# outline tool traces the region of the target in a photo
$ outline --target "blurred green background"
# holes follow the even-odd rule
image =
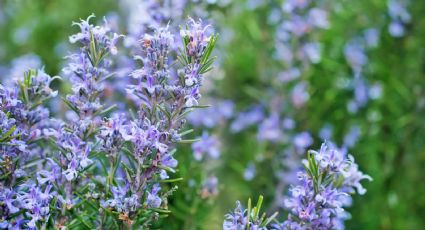
[[[410,23],[406,25],[406,35],[400,38],[391,37],[388,33],[387,1],[382,0],[330,1],[341,8],[337,13],[329,15],[331,27],[319,35],[322,46],[322,61],[312,66],[304,78],[309,84],[310,101],[297,114],[296,119],[303,128],[310,130],[314,137],[313,149],[320,148],[320,139],[316,135],[325,124],[332,124],[334,132],[333,137],[337,143],[341,143],[343,136],[353,123],[358,124],[362,132],[360,139],[351,150],[361,170],[373,177],[373,182],[363,182],[368,191],[364,196],[354,196],[353,206],[349,208],[352,218],[346,222],[346,229],[423,229],[425,225],[425,143],[425,43],[425,0],[412,0],[408,8],[412,18]],[[274,152],[264,144],[256,142],[254,129],[238,134],[231,134],[227,123],[220,131],[223,141],[222,157],[216,174],[220,182],[220,193],[218,197],[207,201],[197,197],[198,193],[189,187],[186,180],[179,184],[180,189],[170,203],[173,214],[157,228],[172,229],[221,229],[223,215],[232,209],[236,200],[246,201],[250,197],[256,198],[260,193],[265,196],[266,203],[270,206],[274,195],[275,180],[271,175]],[[93,13],[99,17],[114,13],[124,18],[119,2],[110,0],[39,0],[0,0],[0,65],[7,69],[14,58],[29,53],[39,55],[47,73],[58,76],[66,53],[68,36],[77,30],[70,23]],[[211,13],[215,26],[231,36],[224,36],[219,42],[220,67],[225,76],[223,80],[217,81],[214,86],[215,95],[233,100],[239,110],[259,99],[249,94],[250,87],[260,91],[265,88],[264,78],[273,78],[277,68],[271,54],[274,48],[275,28],[267,23],[270,11],[279,1],[271,1],[254,9],[246,7],[247,2],[236,0],[223,7],[208,3],[206,11]],[[383,92],[382,98],[368,103],[366,107],[353,114],[347,112],[346,103],[351,94],[337,87],[337,83],[343,78],[349,78],[351,74],[343,53],[344,44],[360,31],[371,26],[377,26],[380,31],[379,45],[369,52],[365,73],[369,82],[380,82]],[[183,147],[184,151],[180,155],[180,175],[186,178],[197,177],[189,173],[203,166],[193,162],[190,147]],[[257,165],[258,174],[253,181],[244,181],[243,176],[244,167],[261,152],[266,158]],[[279,217],[282,221],[285,217],[283,211]],[[192,14],[188,8],[186,15]]]

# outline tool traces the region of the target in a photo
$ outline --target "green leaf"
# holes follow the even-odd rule
[[[62,97],[62,101],[71,109],[77,114],[79,114],[79,110],[72,105],[67,99],[63,98]]]
[[[199,71],[200,74],[203,74],[207,72],[212,69],[212,66],[217,57],[215,56],[209,59],[203,64],[202,65]]]
[[[199,108],[208,108],[212,106],[210,105],[199,105],[195,106],[189,107],[194,109]]]
[[[278,214],[278,212],[275,212],[272,216],[268,217],[260,226],[261,227],[265,227],[275,219]]]
[[[96,111],[94,114],[95,116],[98,115],[102,115],[110,112],[116,108],[117,107],[115,104],[105,109],[100,111]]]
[[[178,134],[180,135],[178,136],[182,137],[193,132],[195,130],[191,129],[188,129],[190,130],[187,130]]]
[[[247,214],[248,219],[247,224],[247,228],[245,229],[249,230],[250,228],[249,224],[250,226],[251,214],[252,209],[251,206],[251,198],[249,198],[248,201],[248,207],[247,211],[248,209]]]
[[[167,183],[171,183],[181,181],[184,179],[181,177],[179,178],[170,179],[162,180],[158,181],[160,182]]]
[[[127,156],[132,167],[134,168],[135,164],[134,166],[133,162],[138,162],[136,158],[134,156],[132,151],[125,147],[120,148],[122,149],[122,150],[126,155]]]
[[[254,218],[257,219],[259,215],[259,212],[261,208],[263,201],[263,197],[264,196],[260,195],[258,200],[257,203],[257,204],[255,208],[256,208],[254,214]]]
[[[209,59],[210,56],[214,48],[218,38],[218,34],[211,36],[207,46],[205,50],[201,60],[201,64],[204,65]]]
[[[1,142],[8,140],[8,139],[11,135],[16,129],[16,125],[13,125],[5,134],[4,133],[0,139],[0,143]]]
[[[149,209],[159,213],[164,213],[168,214],[172,212],[170,210],[155,208],[151,208],[153,209]]]
[[[196,142],[202,140],[198,138],[197,139],[193,139],[181,140],[177,142],[179,143],[187,143],[188,144]]]

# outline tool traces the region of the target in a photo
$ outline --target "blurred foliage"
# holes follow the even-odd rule
[[[425,160],[425,120],[425,16],[425,1],[413,0],[409,8],[413,20],[408,26],[406,35],[402,38],[392,38],[387,31],[386,0],[364,0],[352,1],[342,0],[337,2],[344,11],[330,16],[331,28],[321,34],[323,58],[305,77],[310,84],[310,100],[297,120],[303,121],[301,126],[317,134],[324,124],[333,124],[335,139],[339,144],[352,123],[360,124],[363,135],[357,145],[351,150],[362,171],[372,176],[375,181],[364,184],[368,191],[365,196],[356,196],[349,211],[353,219],[346,222],[347,229],[421,229],[425,224],[425,176],[424,172]],[[199,197],[199,186],[194,188],[188,185],[190,178],[200,183],[202,176],[194,174],[201,166],[193,162],[190,147],[182,148],[179,161],[180,169],[176,177],[184,177],[178,184],[179,188],[170,204],[173,212],[161,227],[165,229],[218,229],[222,223],[223,215],[233,207],[235,200],[243,200],[263,194],[265,206],[271,205],[275,183],[272,174],[274,152],[268,152],[266,147],[255,140],[255,129],[236,135],[222,131],[225,148],[217,175],[221,185],[218,199],[206,200]],[[118,11],[117,1],[76,0],[72,1],[62,0],[9,0],[0,2],[3,14],[0,26],[0,64],[6,64],[21,54],[32,53],[39,55],[49,74],[59,74],[63,57],[63,44],[72,33],[70,23],[93,13],[98,16],[103,16],[113,11]],[[216,87],[220,94],[235,101],[238,109],[243,108],[257,100],[255,92],[264,88],[264,79],[274,77],[276,66],[271,56],[274,44],[274,29],[267,25],[270,5],[251,10],[243,7],[244,1],[234,1],[227,8],[219,9],[224,16],[215,23],[233,31],[229,44],[218,44],[224,52],[220,59],[226,76]],[[352,95],[346,91],[337,89],[336,85],[340,78],[349,78],[350,74],[342,50],[346,41],[371,24],[382,24],[379,47],[368,53],[369,61],[366,68],[368,81],[381,83],[383,87],[383,99],[371,102],[354,115],[347,112],[346,102]],[[252,181],[248,182],[243,179],[243,172],[247,163],[253,160],[260,153],[266,160],[256,167],[260,174]],[[28,33],[26,39],[16,39],[20,33]],[[314,149],[319,147],[319,138],[315,137]],[[282,219],[286,216],[281,213],[278,219]]]
[[[87,16],[93,13],[98,16],[102,17],[118,7],[116,1],[108,0],[96,1],[98,0],[77,0],[73,1],[59,0],[42,0],[38,1],[26,0],[1,0],[0,5],[3,15],[3,23],[0,23],[0,39],[1,43],[0,48],[0,62],[4,63],[26,53],[34,53],[40,56],[47,73],[52,74],[58,74],[61,68],[59,64],[63,62],[63,55],[67,55],[66,46],[68,42],[68,36],[79,29],[70,27],[73,21],[77,21],[81,18],[87,18]]]

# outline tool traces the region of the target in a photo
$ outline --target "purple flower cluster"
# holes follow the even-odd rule
[[[171,59],[176,60],[171,54],[174,36],[166,27],[157,29],[153,35],[146,35],[138,42],[144,53],[134,58],[142,61],[142,67],[131,72],[133,84],[127,86],[127,93],[136,99],[137,114],[130,116],[124,113],[115,113],[102,119],[113,110],[114,106],[106,107],[103,102],[106,96],[104,84],[112,75],[113,65],[109,55],[117,54],[117,41],[122,36],[112,32],[105,21],[105,26],[95,26],[89,23],[93,15],[76,24],[81,31],[69,37],[70,42],[80,44],[80,50],[68,56],[68,65],[62,70],[72,84],[72,93],[63,101],[70,108],[64,121],[50,119],[49,110],[42,106],[44,101],[58,94],[49,87],[53,79],[41,70],[28,72],[12,87],[0,86],[0,162],[1,166],[0,193],[0,228],[18,229],[25,227],[32,229],[45,228],[53,223],[59,228],[65,226],[74,226],[76,217],[83,210],[98,206],[102,214],[98,217],[83,221],[87,224],[105,224],[122,221],[129,227],[136,221],[143,220],[143,226],[147,226],[159,215],[156,210],[167,209],[165,199],[176,189],[167,189],[161,186],[169,177],[168,173],[174,172],[178,161],[172,156],[176,151],[175,145],[180,142],[193,142],[182,137],[191,131],[183,131],[186,114],[197,108],[204,73],[210,71],[215,58],[210,56],[218,36],[209,32],[202,22],[191,19],[181,33],[183,43],[178,58],[181,68],[177,69],[170,65]],[[212,177],[204,183],[205,194],[217,194],[217,179]],[[206,149],[213,158],[219,155],[218,150]],[[24,168],[38,170],[32,177]],[[213,145],[218,144],[207,136],[204,141]],[[38,145],[38,140],[55,145]]]
[[[82,46],[79,51],[68,56],[69,62],[67,66],[63,69],[64,74],[69,77],[72,87],[73,94],[67,96],[65,102],[72,110],[69,117],[70,121],[66,123],[61,124],[59,129],[52,129],[46,130],[46,133],[57,140],[58,146],[61,153],[61,163],[66,165],[66,169],[62,173],[68,182],[76,179],[79,173],[93,163],[93,160],[89,159],[89,155],[93,148],[92,139],[90,138],[100,126],[100,120],[99,116],[104,108],[100,101],[103,91],[103,81],[110,77],[110,69],[111,61],[105,56],[117,53],[116,44],[120,35],[111,32],[108,26],[94,26],[88,21],[95,15],[91,15],[87,19],[72,25],[76,25],[81,29],[78,33],[71,35],[69,39],[71,43],[78,43]],[[69,200],[71,195],[69,190],[67,195]]]
[[[127,21],[128,21],[127,25],[128,35],[125,39],[125,45],[135,47],[138,43],[138,39],[145,34],[156,28],[163,26],[171,20],[182,19],[182,13],[189,2],[188,0],[182,0],[172,1],[168,0],[160,2],[154,0],[138,1],[130,0],[126,0],[121,2],[121,6],[126,13],[128,17]]]
[[[154,31],[157,27],[168,25],[171,21],[179,23],[184,21],[185,10],[191,8],[191,15],[204,16],[208,13],[204,10],[208,4],[215,4],[222,5],[222,2],[208,3],[187,0],[175,1],[149,1],[139,2],[131,1],[124,1],[121,6],[126,12],[128,16],[128,22],[127,29],[129,33],[124,42],[126,47],[130,48],[129,53],[140,54],[140,48],[137,41],[147,32]],[[211,34],[211,27],[202,27],[201,23],[193,21],[190,24],[190,28],[183,28],[180,37],[171,37],[167,48],[170,52],[177,50],[182,42],[186,43],[187,58],[179,59],[186,67],[175,72],[170,71],[171,78],[183,79],[185,87],[185,107],[198,106],[201,93],[197,86],[204,82],[199,72],[209,71],[208,67],[201,69],[199,63],[206,60],[195,60],[192,64],[188,64],[189,59],[199,59],[207,42],[205,35]],[[195,159],[199,160],[204,159],[198,163],[206,165],[202,167],[204,175],[200,193],[202,197],[208,197],[212,194],[214,195],[218,193],[218,180],[213,174],[214,167],[213,166],[219,155],[219,151],[220,140],[214,136],[207,136],[203,135],[200,142],[193,144],[194,153]],[[222,124],[233,115],[233,102],[226,100],[215,100],[211,98],[206,99],[202,102],[212,105],[210,107],[196,110],[188,114],[187,119],[190,124],[198,128],[201,126],[206,129],[215,129],[220,124]],[[134,91],[126,95],[138,104],[143,104],[143,100],[140,99],[140,95],[132,86],[129,90]],[[161,90],[157,83],[149,81],[146,86],[151,93],[155,90]],[[131,65],[136,66],[133,60],[126,60],[122,72],[127,72],[126,68]],[[166,65],[175,61],[171,55],[166,61]],[[216,75],[213,71],[208,77],[209,81]],[[163,178],[169,178],[163,169],[161,173]],[[178,140],[182,138],[174,134],[176,132],[172,130],[175,139]],[[203,93],[207,93],[208,85],[203,87]],[[144,56],[145,51],[143,46],[141,46],[142,50],[140,56]],[[174,32],[173,28],[166,28],[170,30],[169,34]],[[133,72],[133,76],[137,75],[142,73]],[[183,41],[186,36],[189,40]],[[211,133],[216,130],[210,130]],[[157,82],[161,82],[160,78]]]
[[[269,226],[270,221],[263,222],[255,219],[258,209],[254,208],[254,215],[249,213],[251,209],[244,209],[238,201],[237,206],[233,212],[225,215],[225,219],[223,225],[223,229],[283,229],[299,230],[308,229],[343,229],[343,221],[350,215],[343,209],[351,204],[351,195],[357,192],[358,194],[363,195],[366,191],[360,182],[365,179],[372,180],[370,176],[366,175],[359,171],[358,166],[351,155],[347,155],[345,152],[330,148],[324,142],[319,152],[310,150],[304,163],[305,170],[298,172],[298,184],[293,186],[290,190],[291,196],[284,200],[284,205],[289,210],[288,219],[279,224],[273,224]],[[276,214],[268,218],[267,220],[273,220]]]
[[[44,152],[39,145],[38,141],[44,139],[43,130],[50,127],[52,124],[49,118],[49,111],[42,105],[44,101],[55,96],[58,93],[50,88],[50,83],[55,79],[46,74],[43,70],[29,70],[22,76],[17,78],[15,84],[8,87],[0,86],[0,170],[1,174],[0,185],[0,228],[11,229],[19,229],[25,226],[31,229],[35,229],[37,222],[47,221],[50,214],[49,207],[49,203],[53,196],[52,185],[37,184],[35,180],[29,175],[30,170],[35,170],[36,164],[33,163],[44,157]]]
[[[280,225],[282,229],[341,229],[343,220],[348,216],[343,208],[349,204],[350,195],[356,192],[363,195],[366,191],[360,183],[364,179],[373,180],[368,176],[359,171],[353,157],[335,149],[331,149],[324,143],[319,152],[313,151],[309,152],[307,159],[304,163],[305,167],[305,171],[298,173],[299,185],[294,186],[290,189],[291,197],[285,200],[285,206],[290,212],[288,219]]]
[[[158,28],[167,26],[172,22],[176,24],[181,24],[185,23],[186,17],[183,12],[191,2],[187,0],[167,1],[144,0],[146,1],[125,0],[120,2],[121,11],[126,15],[126,28],[127,34],[124,40],[124,45],[128,53],[134,55],[142,55],[143,51],[143,47],[139,45],[140,38],[145,36],[145,34],[153,34]],[[132,70],[138,66],[137,60],[134,59],[127,56],[120,56],[117,64],[118,66],[117,75],[121,77],[114,82],[118,83],[110,87],[121,92],[121,93],[125,94],[125,86],[132,82],[126,76],[132,72]],[[173,40],[170,44],[170,50],[176,50],[183,43],[179,37],[173,37]],[[179,32],[178,29],[170,27],[170,33],[174,34]],[[132,99],[137,100],[137,96],[127,95]],[[169,60],[170,62],[175,60]]]
[[[121,35],[111,32],[108,26],[94,26],[88,22],[95,15],[91,15],[85,20],[81,20],[81,22],[72,24],[79,26],[80,32],[69,37],[70,43],[78,43],[82,45],[80,51],[68,56],[69,61],[68,66],[63,69],[64,74],[68,76],[72,84],[72,88],[73,94],[67,96],[67,100],[73,110],[76,111],[81,119],[91,117],[103,107],[98,100],[103,90],[103,86],[102,82],[110,76],[110,69],[111,61],[105,58],[109,54],[117,54],[116,44]]]
[[[236,203],[236,207],[233,212],[229,213],[225,215],[225,219],[223,225],[223,230],[243,230],[247,229],[246,224],[247,226],[247,211],[246,209],[242,207],[241,203],[238,200]]]
[[[251,199],[248,200],[248,209],[244,208],[238,200],[236,203],[236,208],[231,212],[225,215],[225,219],[223,223],[223,230],[247,230],[245,229],[254,230],[267,230],[270,222],[274,220],[278,213],[277,212],[267,218],[264,212],[260,217],[260,212],[262,204],[263,198],[264,197],[260,196],[256,206],[251,207]]]
[[[7,211],[5,209],[5,213],[8,213],[12,216],[18,214],[14,221],[3,220],[0,224],[0,228],[5,229],[19,229],[26,225],[30,229],[36,229],[37,223],[43,221],[47,221],[49,217],[50,213],[50,202],[56,193],[51,191],[52,185],[47,185],[43,191],[35,185],[28,185],[30,186],[21,187],[22,190],[18,192],[15,192],[9,189],[2,190],[0,194],[0,201],[6,205]],[[17,213],[24,210],[25,216],[20,215]]]
[[[139,41],[143,54],[134,58],[142,61],[142,67],[133,71],[131,75],[134,80],[134,84],[128,85],[127,94],[137,97],[136,104],[138,109],[136,117],[132,119],[125,119],[122,115],[106,120],[99,137],[103,149],[116,153],[122,151],[127,154],[123,163],[118,162],[116,156],[111,159],[111,168],[118,167],[126,176],[117,181],[119,186],[111,187],[113,196],[102,200],[102,207],[117,211],[126,217],[127,224],[131,225],[133,219],[138,218],[135,208],[142,207],[149,209],[163,208],[162,205],[169,191],[162,192],[160,182],[169,178],[168,173],[174,172],[178,162],[173,156],[176,151],[174,144],[187,141],[182,139],[182,130],[185,123],[185,115],[195,108],[200,97],[199,90],[202,82],[203,74],[209,70],[214,59],[209,57],[217,37],[206,33],[206,27],[202,26],[202,22],[190,19],[185,30],[180,31],[185,45],[181,50],[178,59],[182,67],[177,70],[169,66],[169,59],[174,37],[167,27],[158,28],[153,35],[146,35]],[[173,77],[172,73],[177,73],[177,77]],[[109,178],[114,178],[113,173]]]
[[[17,81],[13,86],[9,87],[0,86],[0,116],[2,121],[0,125],[1,136],[0,139],[3,143],[0,147],[2,163],[9,160],[5,158],[14,158],[24,154],[35,154],[35,147],[34,142],[42,137],[42,130],[49,125],[49,112],[44,106],[40,105],[46,100],[57,95],[57,92],[52,90],[49,86],[54,79],[48,75],[42,70],[34,71],[25,72],[24,78]]]

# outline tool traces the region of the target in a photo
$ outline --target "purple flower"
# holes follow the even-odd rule
[[[279,119],[278,114],[274,113],[269,117],[265,119],[264,120],[259,126],[258,128],[257,139],[261,141],[267,140],[270,141],[275,142],[279,141],[282,137],[283,134],[281,129],[280,124],[281,123]]]
[[[289,1],[285,1],[285,3],[283,5],[283,9],[288,12],[290,12],[299,9],[303,9],[307,7],[310,3],[312,1],[308,0],[287,0]]]
[[[354,188],[356,189],[358,194],[362,195],[366,193],[366,189],[360,184],[361,180],[366,179],[372,182],[372,178],[370,176],[363,173],[358,169],[358,165],[354,163],[354,157],[350,155],[348,155],[348,160],[345,164],[345,169],[341,172],[344,177],[344,182],[343,184],[345,188],[346,192],[353,193],[355,192]]]
[[[362,73],[361,72],[365,64],[367,63],[368,59],[363,48],[358,42],[352,41],[348,43],[347,43],[344,49],[344,54],[346,59],[350,66],[356,74]]]
[[[303,151],[307,148],[313,144],[313,139],[310,134],[311,133],[306,132],[302,132],[294,136],[293,141],[295,147]]]
[[[69,164],[67,170],[64,171],[63,174],[66,178],[69,182],[70,181],[76,178],[78,174],[77,170],[78,164],[77,160],[76,159],[72,159]]]
[[[366,30],[365,29],[364,36],[365,40],[368,47],[373,48],[378,46],[380,33],[377,28],[371,28]]]
[[[19,208],[15,206],[17,205],[12,204],[15,202],[15,197],[16,195],[14,191],[9,189],[4,189],[6,190],[1,191],[0,196],[0,201],[5,204],[11,214],[15,213],[19,211]]]
[[[202,158],[206,157],[214,159],[218,158],[220,154],[220,143],[217,137],[213,136],[209,136],[208,132],[204,131],[200,139],[200,141],[198,141],[192,144],[192,149],[194,156],[195,160],[202,160]]]
[[[300,108],[301,107],[308,101],[310,96],[307,90],[308,86],[306,82],[299,82],[292,90],[291,95],[291,99],[293,104],[296,108]]]
[[[189,17],[189,21],[187,24],[187,29],[182,29],[180,32],[181,38],[188,39],[188,43],[186,48],[187,50],[187,54],[189,58],[193,58],[194,63],[199,64],[204,53],[210,41],[211,37],[211,30],[209,30],[210,26],[209,25],[203,26],[202,20],[196,21]]]
[[[256,123],[264,118],[264,113],[262,108],[258,106],[251,108],[244,112],[238,114],[238,115],[231,125],[231,131],[235,133],[239,132],[248,127]]]
[[[360,136],[361,132],[360,128],[357,126],[352,126],[344,137],[344,146],[350,148],[354,146],[358,140]]]
[[[388,12],[390,16],[393,20],[399,20],[404,23],[406,23],[410,22],[411,17],[409,13],[406,8],[408,3],[409,3],[409,0],[388,0],[388,5],[387,3],[388,8]]]
[[[41,184],[46,184],[47,182],[52,183],[53,183],[58,179],[60,178],[61,170],[61,168],[51,159],[46,159],[48,160],[48,164],[46,165],[50,165],[51,168],[48,170],[43,169],[38,172],[37,173],[37,181]]]
[[[211,101],[207,101],[212,105],[208,108],[193,111],[192,113],[188,115],[188,120],[192,125],[197,126],[204,126],[208,128],[212,128],[220,123],[225,121],[233,116],[234,110],[234,103],[229,100],[215,100]]]
[[[243,230],[247,229],[254,230],[266,230],[269,228],[265,227],[274,219],[274,217],[278,214],[276,213],[271,216],[267,218],[263,218],[266,214],[261,215],[259,212],[261,208],[261,201],[258,202],[259,206],[250,207],[250,210],[244,209],[238,200],[236,203],[236,208],[231,212],[225,215],[225,219],[223,223],[223,230]],[[259,199],[264,199],[261,195]]]
[[[189,107],[197,106],[198,104],[198,100],[201,96],[199,92],[199,88],[197,87],[195,87],[191,89],[189,94],[184,97],[185,101],[186,108],[187,107],[191,108]]]
[[[101,95],[103,88],[102,80],[109,74],[110,62],[105,56],[107,53],[116,54],[116,49],[115,45],[121,36],[122,35],[112,34],[108,26],[95,26],[89,23],[89,20],[95,15],[91,15],[85,20],[83,20],[79,23],[72,23],[80,27],[80,32],[69,37],[71,43],[79,42],[82,46],[80,51],[68,56],[69,62],[67,67],[62,70],[70,79],[73,86],[72,89],[74,94],[67,96],[67,100],[74,110],[78,111],[80,117],[83,118],[92,116],[102,108],[98,95]],[[95,46],[95,50],[90,48]]]
[[[318,8],[313,8],[311,9],[310,10],[308,16],[309,23],[313,25],[318,28],[325,29],[329,28],[330,24],[328,20],[328,14],[325,10]]]
[[[331,125],[329,124],[327,124],[320,130],[319,134],[320,138],[324,141],[333,139],[332,138],[333,132],[332,128],[333,129]]]
[[[296,79],[300,77],[301,75],[301,73],[299,69],[297,68],[291,68],[291,69],[281,72],[278,75],[279,80],[283,82],[288,82]]]
[[[111,191],[113,195],[113,198],[107,200],[103,200],[101,201],[101,205],[106,208],[112,208],[121,213],[128,213],[136,211],[140,206],[139,199],[139,197],[135,194],[129,195],[129,187],[127,183],[124,187],[116,186],[118,187],[114,186],[111,187]]]
[[[134,70],[130,75],[135,79],[127,88],[128,97],[134,98],[139,109],[133,119],[126,121],[109,119],[99,138],[104,140],[103,144],[112,143],[118,143],[110,145],[119,147],[122,143],[121,138],[125,141],[126,153],[133,155],[126,160],[131,161],[137,161],[126,165],[126,181],[130,188],[129,194],[136,194],[143,200],[139,201],[149,208],[157,208],[161,207],[162,199],[158,193],[161,188],[157,181],[168,178],[167,172],[175,172],[178,162],[173,156],[176,151],[176,143],[181,142],[184,135],[182,131],[185,123],[185,115],[197,106],[201,95],[199,90],[202,85],[203,74],[211,69],[211,64],[213,60],[209,55],[217,37],[209,34],[209,26],[203,26],[201,21],[189,20],[187,26],[180,32],[184,46],[180,50],[178,60],[181,68],[175,69],[176,65],[172,65],[170,52],[174,43],[174,35],[170,32],[169,27],[155,28],[153,35],[142,36],[139,44],[142,50],[142,55],[136,55],[135,59],[141,61],[142,67]],[[105,205],[111,206],[115,200],[106,200]],[[209,149],[209,154],[217,154],[213,149]],[[205,138],[206,146],[211,144]],[[138,215],[135,213],[127,213],[131,215]],[[163,195],[167,197],[167,190]],[[110,138],[115,135],[115,140]],[[131,173],[127,168],[132,168]]]
[[[219,181],[218,183],[218,178],[215,176],[210,176],[204,180],[202,184],[201,195],[202,198],[216,197],[218,194],[219,193],[218,189]]]
[[[250,181],[254,178],[256,173],[256,169],[255,164],[251,163],[249,163],[244,172],[244,178],[246,181]]]
[[[110,119],[105,120],[97,137],[101,142],[101,150],[109,154],[114,155],[119,151],[122,146],[124,142],[124,138],[122,132],[126,133],[124,129],[124,125],[127,121],[127,120],[124,114],[114,114]]]
[[[388,28],[389,33],[394,37],[400,37],[404,36],[405,32],[404,26],[399,22],[396,21],[391,23],[390,24]]]
[[[162,201],[160,197],[158,195],[159,190],[161,189],[159,185],[160,184],[154,184],[151,191],[150,192],[146,192],[148,193],[146,203],[147,201],[147,206],[150,208],[156,208],[160,207]]]
[[[223,230],[241,230],[246,228],[246,224],[248,219],[245,215],[246,215],[247,210],[242,207],[239,201],[236,202],[236,207],[234,211],[230,213],[225,215],[225,219],[223,225]]]
[[[24,73],[30,69],[39,69],[43,66],[40,59],[41,58],[34,54],[30,53],[19,57],[14,59],[11,64],[10,70],[9,71],[9,75],[13,81],[15,81],[19,79],[23,79]],[[14,83],[12,82],[2,82],[8,85],[7,83]]]
[[[161,165],[172,168],[175,168],[176,167],[178,163],[176,159],[175,159],[169,154],[165,154],[161,159]]]

